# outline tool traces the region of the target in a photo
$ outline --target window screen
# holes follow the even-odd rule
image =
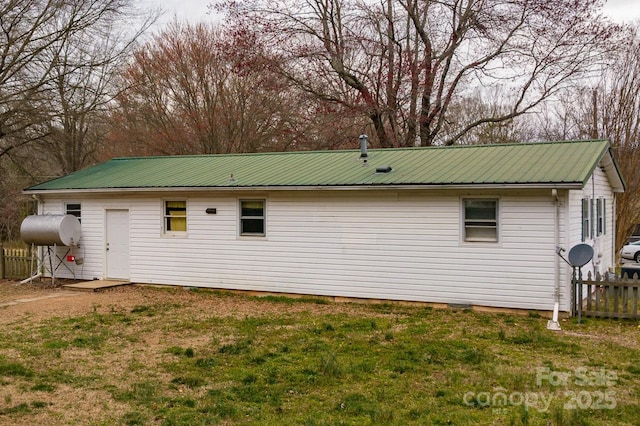
[[[265,200],[241,200],[240,203],[241,207],[240,220],[240,235],[265,235]]]
[[[464,241],[498,241],[498,201],[495,199],[464,199],[464,230],[465,234]]]

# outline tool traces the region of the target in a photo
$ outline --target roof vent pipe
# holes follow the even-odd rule
[[[367,150],[367,139],[368,139],[367,135],[363,134],[359,136],[359,137],[361,149],[361,153],[360,158],[364,158],[368,157]]]

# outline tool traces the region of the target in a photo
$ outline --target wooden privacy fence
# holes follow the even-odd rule
[[[3,247],[0,243],[0,279],[20,279],[28,277],[31,275],[31,263],[32,261],[30,248],[21,248]]]
[[[597,275],[593,278],[590,272],[587,276],[587,279],[583,281],[583,292],[586,288],[585,298],[581,301],[582,316],[614,318],[627,318],[636,319],[640,318],[638,311],[638,303],[640,288],[640,280],[638,277],[638,273],[634,273],[632,279],[626,274],[622,277],[614,274],[606,273],[603,276]]]

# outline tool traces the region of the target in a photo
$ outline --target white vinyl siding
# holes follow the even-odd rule
[[[104,227],[105,209],[122,208],[130,211],[130,274],[132,282],[396,300],[409,300],[442,303],[468,303],[476,305],[548,310],[553,308],[555,269],[554,218],[555,207],[549,190],[480,193],[480,191],[381,191],[273,191],[268,194],[268,239],[238,238],[239,200],[244,199],[241,193],[185,193],[189,201],[189,237],[185,239],[163,238],[158,229],[158,206],[161,200],[171,199],[170,194],[83,199],[83,218],[84,266],[76,266],[76,278],[92,279],[104,277]],[[462,215],[459,201],[465,198],[500,198],[500,244],[493,244],[490,251],[485,244],[460,244]],[[206,214],[206,208],[216,208],[216,215]]]
[[[594,260],[582,268],[584,274],[595,272],[603,273],[615,266],[614,235],[615,237],[614,198],[611,186],[604,171],[597,166],[592,177],[587,182],[583,190],[571,190],[568,199],[569,225],[569,234],[567,239],[563,241],[563,246],[567,251],[572,247],[582,242],[592,245],[594,249]],[[589,200],[588,204],[592,205],[589,215],[591,233],[585,235],[583,200]],[[601,218],[598,214],[598,201],[600,201],[601,209]],[[571,269],[567,268],[566,273],[570,275]],[[600,232],[600,224],[602,227]]]

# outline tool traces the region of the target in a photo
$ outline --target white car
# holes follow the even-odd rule
[[[640,241],[637,241],[624,245],[620,252],[621,258],[630,259],[636,262],[640,262]]]

